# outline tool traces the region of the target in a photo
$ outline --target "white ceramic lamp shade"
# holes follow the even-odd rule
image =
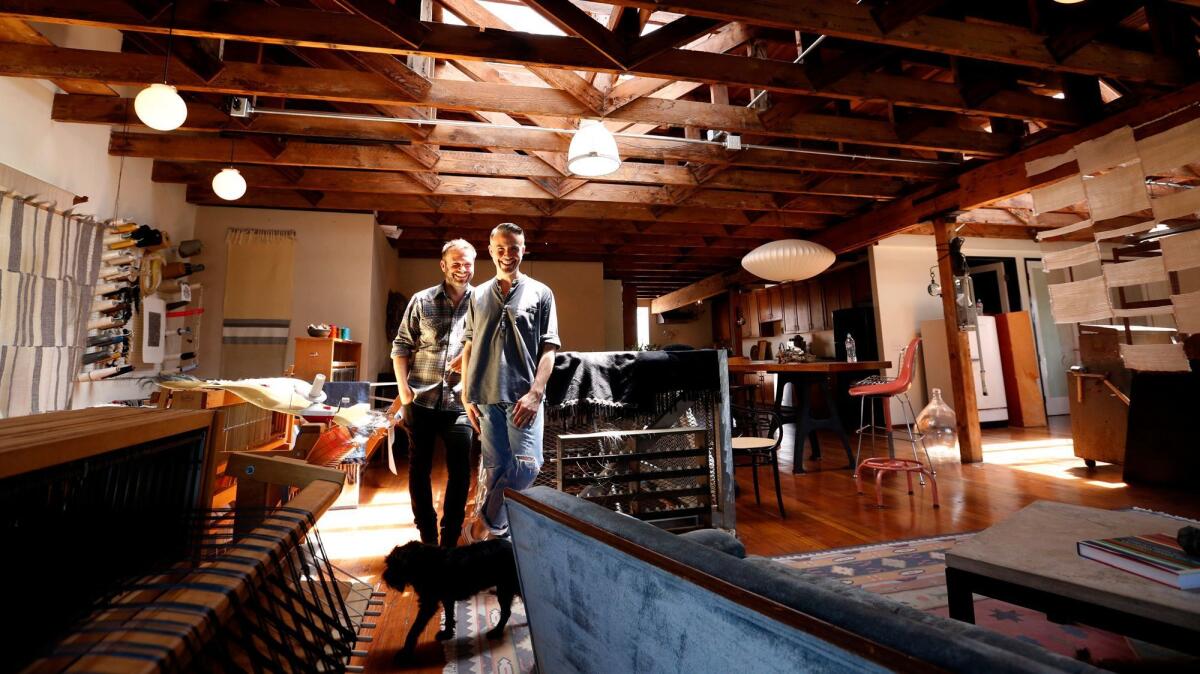
[[[770,281],[783,282],[803,280],[816,276],[828,268],[836,260],[836,255],[829,249],[822,245],[805,240],[787,239],[763,244],[743,257],[742,265],[746,270],[759,277]]]
[[[221,198],[227,200],[236,200],[242,197],[245,193],[248,185],[238,169],[228,167],[223,169],[215,175],[212,181],[212,187],[215,193]]]
[[[162,131],[170,131],[179,128],[187,118],[187,105],[174,86],[155,82],[137,94],[134,103],[135,113],[141,122],[151,128]]]
[[[587,177],[603,176],[615,172],[621,165],[615,138],[602,123],[592,120],[584,120],[570,143],[567,162],[569,170],[575,175]]]

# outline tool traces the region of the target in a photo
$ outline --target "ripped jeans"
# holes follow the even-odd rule
[[[481,457],[481,485],[485,489],[480,512],[486,524],[495,531],[507,528],[508,520],[504,506],[503,493],[505,489],[524,490],[532,485],[541,468],[543,461],[542,443],[544,423],[544,410],[540,408],[532,423],[526,428],[517,427],[511,422],[513,403],[478,404],[482,452]]]

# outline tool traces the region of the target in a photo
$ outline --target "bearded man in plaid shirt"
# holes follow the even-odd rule
[[[437,438],[441,438],[445,447],[448,473],[440,531],[440,545],[453,548],[457,543],[463,524],[470,479],[470,452],[474,431],[461,403],[462,356],[465,321],[474,289],[471,285],[476,255],[474,247],[463,239],[453,239],[443,246],[440,266],[445,281],[413,295],[406,309],[391,351],[399,392],[395,405],[401,405],[411,430],[409,473],[409,493],[415,522],[423,543],[439,544],[437,516],[432,500],[431,480],[432,460]]]

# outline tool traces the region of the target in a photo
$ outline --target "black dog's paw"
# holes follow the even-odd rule
[[[437,641],[445,641],[454,638],[455,634],[455,629],[444,629],[437,632],[436,637]]]
[[[498,626],[491,629],[486,632],[486,637],[489,639],[494,640],[502,638],[504,632],[504,628],[502,626]]]

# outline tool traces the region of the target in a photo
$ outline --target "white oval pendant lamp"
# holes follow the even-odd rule
[[[186,119],[187,113],[186,103],[178,93],[175,87],[164,83],[154,83],[137,94],[134,101],[134,108],[137,116],[142,123],[153,129],[163,131],[170,131],[179,128]]]
[[[247,190],[247,182],[238,169],[230,167],[226,167],[213,177],[212,184],[213,191],[222,199],[231,201],[241,198]]]
[[[570,143],[567,162],[569,170],[576,175],[586,177],[596,177],[611,174],[619,168],[621,163],[615,138],[601,122],[593,120],[584,120]]]
[[[828,268],[836,260],[836,255],[827,247],[810,241],[794,239],[788,239],[765,243],[744,256],[742,260],[743,268],[755,275],[767,280],[779,282],[799,281],[816,276]]]

